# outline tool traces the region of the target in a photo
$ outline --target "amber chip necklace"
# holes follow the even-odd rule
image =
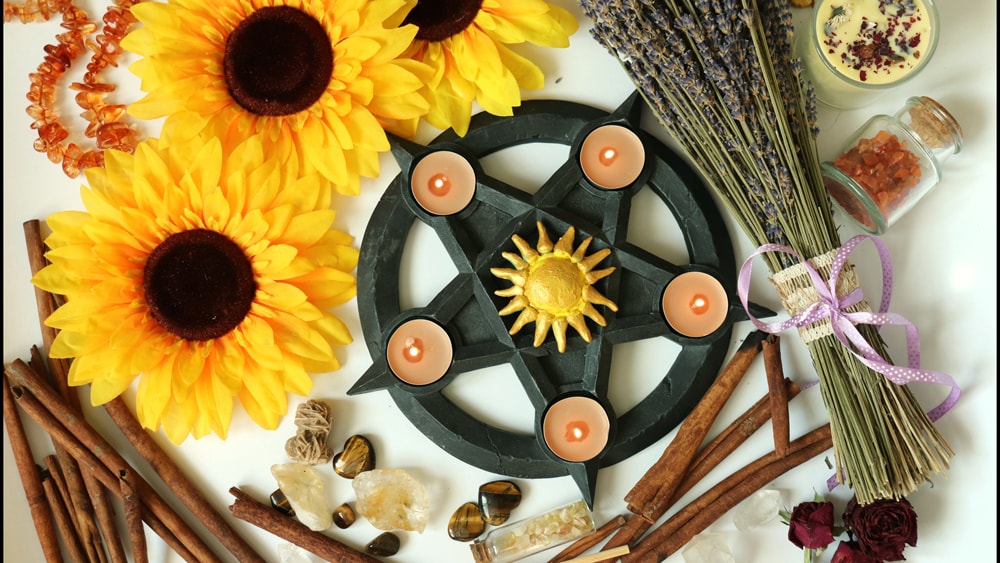
[[[66,31],[56,36],[57,43],[44,46],[45,57],[35,73],[29,75],[30,85],[27,97],[31,103],[26,110],[33,120],[31,128],[37,130],[38,136],[33,145],[38,152],[45,153],[51,162],[62,165],[63,172],[73,179],[85,168],[104,165],[104,150],[112,149],[133,153],[138,142],[138,132],[124,120],[126,105],[108,103],[104,98],[117,87],[100,79],[101,72],[108,66],[116,67],[122,51],[120,43],[136,20],[129,8],[140,0],[116,0],[104,14],[102,32],[90,38],[98,29],[98,24],[89,20],[86,12],[73,4],[73,0],[28,0],[23,3],[4,2],[4,23],[16,18],[24,23],[49,20],[55,13],[62,16],[62,26]],[[55,109],[59,81],[77,58],[88,49],[93,52],[82,81],[69,84],[70,89],[76,91],[75,102],[84,111],[80,114],[88,123],[84,133],[87,138],[94,139],[96,147],[88,150],[73,142],[67,142],[70,132]]]

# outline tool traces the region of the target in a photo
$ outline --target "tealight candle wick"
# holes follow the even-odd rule
[[[600,152],[599,161],[603,166],[610,166],[614,163],[618,156],[617,150],[613,147],[606,147]]]
[[[440,196],[444,196],[450,191],[451,183],[447,175],[439,173],[430,178],[428,182],[428,189],[433,195]]]
[[[579,442],[585,440],[589,434],[589,425],[583,421],[574,421],[567,424],[567,429],[565,435],[566,442]]]
[[[420,362],[424,354],[423,347],[423,342],[420,338],[412,337],[408,337],[404,342],[404,358],[411,363]]]
[[[707,313],[711,307],[708,298],[702,294],[695,294],[692,298],[690,305],[692,312],[697,315],[701,315]]]

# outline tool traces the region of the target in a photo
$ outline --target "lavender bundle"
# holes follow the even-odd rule
[[[585,14],[594,21],[592,35],[617,58],[662,124],[684,150],[754,244],[783,244],[806,258],[829,280],[831,255],[841,246],[822,178],[816,144],[815,103],[799,62],[792,54],[792,22],[787,0],[580,0]],[[864,364],[826,326],[799,327],[818,375],[831,424],[838,479],[853,488],[860,503],[906,496],[933,474],[945,472],[953,452],[906,386],[896,385]],[[791,254],[770,252],[762,255],[788,312],[795,315],[809,304],[797,302],[811,284]],[[882,358],[888,358],[885,344],[874,326],[862,324],[856,327]],[[853,266],[847,264],[838,280],[846,291],[857,286]],[[848,311],[870,310],[864,300]]]

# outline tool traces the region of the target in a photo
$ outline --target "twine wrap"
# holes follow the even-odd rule
[[[769,280],[778,293],[785,309],[793,317],[801,314],[811,306],[819,302],[820,297],[809,271],[804,263],[797,263],[772,275]],[[830,317],[824,317],[809,323],[797,327],[803,343],[808,344],[823,337],[835,335]],[[844,298],[856,290],[860,289],[859,281],[853,264],[846,263],[838,276],[836,292],[839,298]],[[831,277],[831,272],[835,257],[839,249],[835,249],[806,261],[828,284]],[[862,299],[857,303],[844,309],[847,312],[872,312],[866,300]]]
[[[916,326],[900,315],[887,311],[891,297],[893,276],[888,249],[880,238],[868,235],[859,235],[850,239],[842,246],[812,260],[806,260],[791,248],[775,244],[763,244],[743,263],[738,280],[738,294],[749,318],[758,329],[771,333],[781,332],[793,326],[799,327],[806,343],[831,334],[866,366],[895,384],[903,385],[913,382],[934,383],[950,387],[949,395],[937,406],[926,413],[931,421],[936,421],[956,404],[961,394],[960,388],[949,374],[920,368],[919,332]],[[757,256],[767,252],[783,252],[794,256],[801,262],[774,275],[772,282],[781,292],[784,287],[789,295],[782,294],[782,299],[792,317],[784,321],[775,323],[764,323],[754,317],[749,309],[749,291],[752,261]],[[876,313],[869,309],[848,258],[855,248],[864,241],[871,241],[877,249],[883,270],[881,303]],[[884,359],[857,330],[857,324],[902,326],[906,330],[908,366],[897,366]]]
[[[327,439],[332,425],[330,409],[326,403],[318,400],[310,400],[299,405],[296,411],[295,423],[297,428],[297,435],[286,442],[285,449],[287,455],[294,460],[307,465],[316,465],[326,463],[332,459],[334,452],[327,444]]]

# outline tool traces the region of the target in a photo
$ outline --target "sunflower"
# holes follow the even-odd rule
[[[468,132],[473,100],[486,111],[497,116],[509,116],[521,102],[521,89],[538,89],[544,86],[544,74],[535,64],[508,48],[507,44],[531,43],[548,47],[568,47],[570,37],[579,27],[570,12],[541,0],[418,0],[417,5],[406,16],[403,22],[415,24],[419,29],[415,41],[404,55],[432,66],[434,74],[423,91],[431,104],[425,120],[439,129],[453,128],[462,137]],[[414,120],[408,127],[415,131]]]
[[[255,134],[261,137],[269,154],[304,174],[318,172],[344,194],[359,194],[360,176],[377,177],[379,170],[378,154],[390,148],[384,128],[423,115],[429,107],[420,90],[431,75],[425,64],[399,57],[410,45],[417,30],[415,26],[400,26],[401,15],[412,6],[412,0],[169,0],[137,4],[131,11],[142,25],[125,37],[121,47],[142,57],[130,66],[147,95],[129,106],[129,113],[144,120],[166,117],[160,143],[180,143],[195,135],[218,136],[226,149]]]
[[[67,299],[45,322],[60,331],[51,348],[52,357],[73,358],[67,382],[75,387],[91,383],[91,403],[98,406],[122,394],[138,377],[136,413],[143,426],[154,431],[161,426],[172,443],[181,443],[189,434],[199,438],[211,432],[226,438],[236,395],[256,424],[272,430],[287,410],[287,392],[306,395],[313,384],[307,372],[328,372],[340,367],[332,347],[352,341],[346,324],[326,310],[354,298],[357,254],[348,235],[331,228],[335,217],[319,176],[301,177],[264,155],[261,137],[252,137],[227,154],[218,139],[166,147],[153,138],[140,144],[134,155],[109,150],[105,167],[85,170],[88,184],[80,190],[86,211],[62,211],[49,217],[48,264],[32,280],[37,286]]]

